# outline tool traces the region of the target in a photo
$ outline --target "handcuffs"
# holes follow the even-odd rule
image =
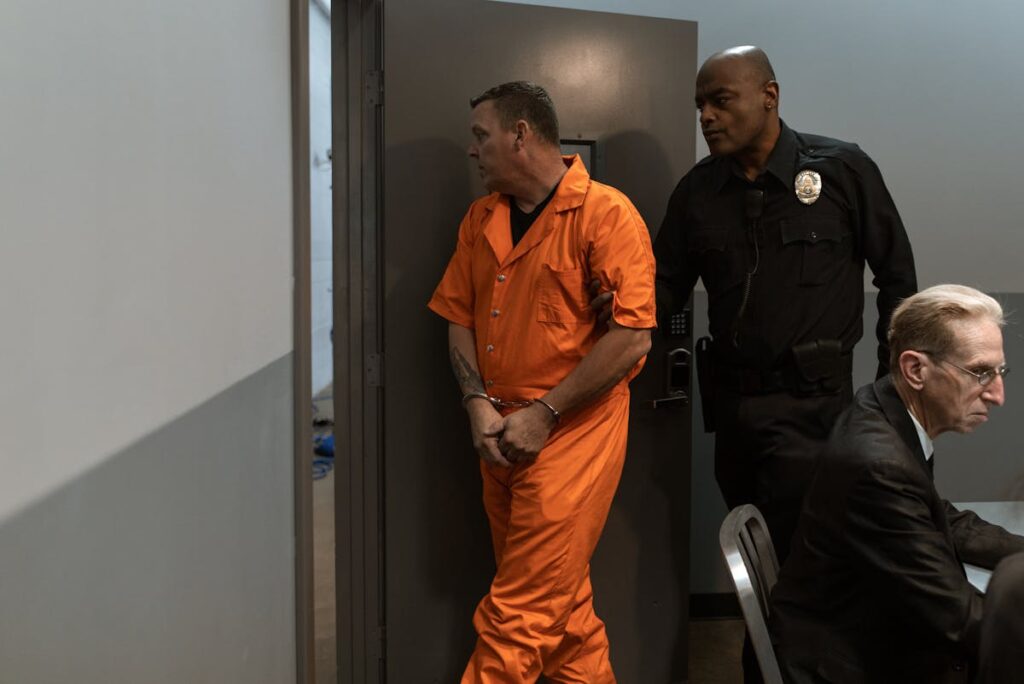
[[[536,403],[545,407],[552,415],[556,424],[560,423],[561,417],[561,413],[546,401],[540,398],[529,400],[504,400],[487,394],[483,392],[473,391],[463,395],[461,404],[465,407],[470,400],[475,399],[483,399],[488,401],[493,406],[498,409],[505,408],[524,408]]]

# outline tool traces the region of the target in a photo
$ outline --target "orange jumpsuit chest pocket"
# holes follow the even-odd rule
[[[572,325],[582,325],[592,322],[586,285],[586,274],[583,268],[572,268],[558,269],[549,264],[542,264],[536,284],[536,313],[538,322]]]

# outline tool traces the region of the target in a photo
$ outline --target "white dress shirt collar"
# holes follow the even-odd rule
[[[931,459],[934,452],[934,445],[932,440],[916,417],[908,409],[908,412],[913,422],[917,432],[923,452],[927,461]]]

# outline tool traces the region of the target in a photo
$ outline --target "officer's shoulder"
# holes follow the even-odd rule
[[[874,178],[881,174],[875,161],[855,143],[840,140],[818,135],[797,133],[800,143],[801,153],[806,157],[822,159],[830,159],[840,164],[850,173],[862,178]]]
[[[726,163],[725,158],[708,155],[697,162],[682,176],[676,186],[677,191],[693,183],[700,183],[709,177],[714,171],[717,164]]]
[[[834,158],[856,164],[866,161],[870,161],[870,157],[862,150],[858,144],[820,135],[796,132],[797,141],[802,152],[807,155]]]
[[[699,168],[705,167],[709,167],[714,164],[715,160],[721,158],[711,155],[707,155],[696,163],[691,169],[690,173]]]

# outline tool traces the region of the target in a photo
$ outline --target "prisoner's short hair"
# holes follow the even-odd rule
[[[486,101],[493,101],[501,123],[505,130],[511,130],[519,119],[527,121],[542,140],[557,147],[559,146],[559,128],[557,116],[552,99],[543,87],[526,81],[515,81],[502,84],[491,88],[470,100],[470,107],[474,108]]]
[[[949,357],[956,352],[957,341],[953,324],[962,321],[988,320],[1001,327],[1006,323],[1002,307],[995,299],[971,287],[951,284],[932,286],[904,300],[893,311],[888,332],[888,341],[890,348],[890,367],[895,373],[900,355],[906,350],[925,351],[940,357]]]

